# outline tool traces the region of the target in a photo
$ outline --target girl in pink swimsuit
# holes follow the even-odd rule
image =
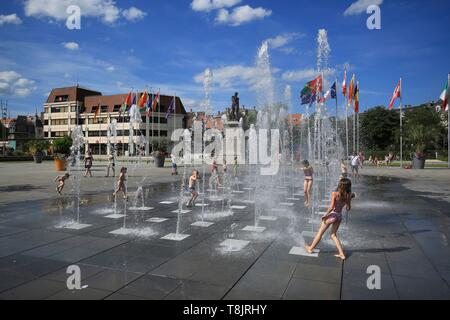
[[[331,237],[335,243],[339,253],[336,257],[338,257],[343,260],[347,259],[346,258],[341,243],[337,236],[338,231],[342,220],[342,211],[345,206],[348,211],[352,210],[351,209],[351,201],[352,197],[351,186],[351,180],[345,178],[340,181],[337,191],[332,193],[332,198],[330,206],[326,214],[322,219],[322,223],[320,229],[317,234],[311,246],[305,245],[307,252],[311,254],[316,247],[320,242],[324,234],[330,226],[332,226]]]
[[[314,172],[313,168],[307,160],[302,161],[303,168],[302,169],[304,173],[305,177],[304,184],[305,204],[305,206],[309,207],[311,202],[311,193],[313,184],[313,180]]]

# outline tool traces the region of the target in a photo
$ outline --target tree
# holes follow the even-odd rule
[[[390,148],[394,148],[398,144],[397,140],[399,128],[399,114],[393,110],[387,110],[382,106],[378,106],[360,115],[360,124],[361,144],[365,149],[375,151],[386,151]]]
[[[439,148],[439,144],[442,140],[442,134],[443,130],[440,115],[434,108],[428,107],[419,107],[407,111],[405,115],[404,135],[406,146],[406,150],[411,153],[414,152],[418,154],[429,153],[434,151]]]

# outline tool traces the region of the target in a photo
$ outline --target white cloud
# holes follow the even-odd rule
[[[273,38],[270,38],[266,40],[271,48],[275,49],[284,47],[288,44],[292,42],[294,40],[304,35],[300,33],[285,33],[277,36]]]
[[[145,13],[134,7],[125,10],[116,6],[116,2],[112,0],[25,0],[25,12],[26,16],[40,18],[49,18],[58,21],[64,21],[67,19],[68,15],[66,11],[70,5],[76,5],[80,7],[82,17],[99,18],[103,23],[111,25],[117,22],[121,16],[130,21],[137,21],[140,16],[145,15]]]
[[[115,67],[113,66],[108,66],[106,69],[107,72],[114,72],[115,71]]]
[[[226,9],[221,9],[218,13],[216,18],[216,22],[220,24],[224,24],[234,26],[238,26],[245,23],[248,23],[254,20],[258,20],[263,19],[266,17],[271,16],[272,11],[261,7],[255,8],[254,8],[247,5],[243,6],[235,7],[231,13]]]
[[[191,4],[191,8],[195,11],[205,12],[209,12],[215,10],[225,8],[229,8],[234,6],[239,3],[243,0],[193,0]]]
[[[344,12],[344,16],[357,15],[363,13],[365,13],[368,7],[372,5],[381,5],[383,2],[383,0],[358,0],[350,5]]]
[[[22,20],[16,15],[18,14],[11,14],[9,15],[0,15],[0,26],[2,26],[5,24],[15,24],[17,25],[22,23]]]
[[[309,69],[305,69],[292,71],[288,71],[282,74],[282,78],[284,81],[291,82],[297,82],[306,80],[308,81],[313,79],[318,76],[318,74],[317,70],[310,68]],[[334,75],[335,71],[334,69],[330,69],[324,72],[325,77],[326,76],[330,76]]]
[[[31,80],[24,78],[18,73],[14,71],[2,71],[0,74],[0,94],[4,94],[9,95],[23,97],[30,95],[36,89],[35,82]]]
[[[143,18],[148,14],[135,7],[130,7],[130,8],[123,11],[122,14],[125,19],[131,22],[135,22],[143,19]]]
[[[79,45],[75,42],[69,42],[65,43],[62,43],[63,46],[67,49],[73,51],[79,50]]]

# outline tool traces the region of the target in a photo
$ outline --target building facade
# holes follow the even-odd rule
[[[142,112],[142,124],[131,125],[129,115],[121,112],[121,107],[128,94],[104,95],[96,91],[81,88],[77,86],[75,87],[53,89],[44,105],[44,134],[47,139],[51,140],[69,135],[75,127],[80,126],[85,136],[86,150],[90,149],[95,154],[104,155],[108,154],[110,144],[114,142],[114,138],[108,136],[108,128],[113,120],[117,120],[117,136],[116,141],[118,148],[118,152],[127,155],[135,155],[142,151],[146,156],[161,146],[163,140],[170,139],[174,130],[185,128],[186,120],[186,112],[180,97],[175,97],[176,105],[175,112],[166,120],[167,109],[173,100],[172,96],[161,95],[159,106],[148,116]],[[137,150],[136,144],[144,137],[146,144],[145,150]]]

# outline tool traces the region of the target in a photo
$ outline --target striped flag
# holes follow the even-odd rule
[[[355,87],[354,99],[355,103],[354,104],[354,109],[355,113],[359,113],[359,82],[358,82]]]
[[[448,79],[447,82],[440,96],[440,99],[442,102],[441,108],[442,112],[448,111],[449,109],[449,103],[448,98],[449,94],[448,87]]]
[[[392,97],[388,107],[389,110],[392,110],[394,103],[396,99],[401,97],[401,81],[399,81],[399,82],[395,89]]]
[[[352,105],[354,97],[355,76],[355,74],[353,74],[348,90],[348,107],[350,107]]]
[[[173,114],[175,111],[175,97],[174,97],[171,102],[168,108],[166,115],[166,119],[167,119],[171,118]]]
[[[146,90],[141,96],[138,102],[138,106],[140,109],[144,108],[147,103],[148,97],[148,93]]]
[[[345,98],[347,95],[347,71],[345,68],[344,73],[344,78],[342,86],[342,91]]]

